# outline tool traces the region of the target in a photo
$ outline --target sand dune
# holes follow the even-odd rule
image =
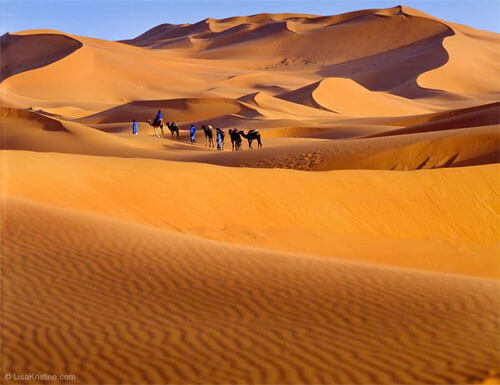
[[[411,43],[443,32],[449,29],[446,25],[427,18],[408,15],[399,7],[388,9],[378,9],[355,12],[328,18],[309,15],[277,14],[270,16],[257,16],[222,20],[208,19],[192,25],[173,26],[169,25],[158,26],[138,37],[127,42],[136,45],[158,47],[164,47],[167,39],[185,37],[207,42],[200,45],[199,56],[213,59],[217,55],[224,57],[236,56],[241,57],[249,56],[247,47],[251,44],[259,44],[259,54],[263,57],[270,55],[288,59],[282,64],[287,66],[308,63],[320,63],[346,61],[384,51],[390,48],[401,47]],[[367,36],[374,36],[375,29],[379,39],[360,38],[360,29]],[[392,36],[398,31],[407,31],[396,39]],[[356,44],[357,50],[346,49],[349,44]],[[328,43],[335,36],[336,44],[332,46]],[[276,46],[273,41],[280,38],[280,45]]]
[[[135,119],[144,121],[156,114],[157,110],[166,108],[169,114],[165,117],[171,120],[179,122],[195,121],[227,115],[234,114],[252,116],[257,116],[256,112],[246,107],[237,101],[231,99],[215,98],[199,98],[195,99],[178,99],[147,101],[139,101],[116,107],[110,110],[104,111],[78,120],[83,123],[105,123],[130,122]]]
[[[272,118],[291,118],[295,117],[306,118],[312,118],[316,117],[321,118],[332,118],[332,114],[327,112],[319,111],[315,109],[308,108],[308,106],[300,103],[292,103],[269,95],[263,92],[258,92],[253,94],[247,95],[238,100],[249,103],[251,106],[255,106],[260,114],[265,117]]]
[[[424,132],[455,129],[459,128],[485,126],[488,125],[496,125],[500,124],[500,115],[499,113],[500,103],[497,102],[481,106],[435,114],[426,117],[424,116],[416,117],[415,122],[422,122],[402,128],[389,131],[373,135],[374,136],[383,136],[409,134]],[[406,124],[412,119],[405,119]]]
[[[430,107],[421,104],[413,103],[404,98],[380,92],[371,92],[350,79],[332,78],[325,78],[325,79],[312,85],[291,92],[284,95],[280,95],[281,98],[335,112],[349,116],[368,116],[372,117],[383,116],[395,116],[418,114],[422,114],[429,111]],[[357,101],[361,99],[366,103],[366,108],[360,109]]]
[[[16,74],[33,69],[42,67],[59,60],[83,46],[79,41],[67,36],[52,34],[28,35],[17,35],[5,34],[0,39],[0,43],[2,47],[2,62],[0,70],[0,82],[9,77]]]
[[[499,35],[444,21],[405,6],[325,16],[302,14],[260,14],[222,19],[207,18],[193,24],[162,24],[132,39],[114,42],[49,30],[30,30],[3,35],[0,86],[2,237],[2,373],[75,373],[75,383],[221,383],[295,384],[490,383],[498,376],[499,349],[500,115]],[[242,151],[232,151],[228,134],[223,152],[207,146],[201,129],[192,145],[186,132],[192,122],[242,130],[259,129],[264,147],[250,151],[245,138]],[[166,121],[178,121],[181,137],[157,138],[147,122],[160,108]],[[132,120],[138,120],[138,135],[131,136]]]
[[[131,159],[48,154],[44,155],[27,152],[9,152],[4,155],[10,166],[5,171],[4,182],[11,196],[29,199],[36,193],[37,201],[112,217],[122,220],[194,234],[231,243],[262,246],[282,250],[415,267],[493,277],[498,277],[498,203],[495,196],[500,188],[497,180],[498,166],[421,171],[417,174],[386,172],[336,172],[311,174],[288,170],[244,170],[186,163]],[[419,251],[425,249],[436,257],[422,259],[415,256],[416,244]],[[365,196],[364,189],[371,190],[370,196]],[[133,187],[126,181],[134,181]]]
[[[402,135],[369,139],[361,139],[355,138],[338,140],[333,143],[329,140],[303,140],[266,148],[259,153],[251,152],[240,154],[227,153],[216,157],[209,153],[204,153],[188,158],[189,160],[236,166],[265,167],[272,168],[276,167],[312,171],[354,169],[411,170],[422,168],[436,168],[483,164],[498,163],[500,151],[498,147],[500,131],[498,125],[410,135]]]
[[[9,198],[4,204],[8,214],[5,218],[3,283],[3,320],[9,327],[4,329],[4,369],[14,362],[19,372],[36,372],[42,369],[53,372],[76,373],[78,382],[205,383],[470,383],[484,379],[497,358],[498,282],[494,281],[342,263],[334,260],[280,254],[254,249],[237,248],[195,238]],[[135,358],[132,365],[126,363],[131,353]]]
[[[457,93],[498,93],[498,87],[500,83],[497,63],[500,58],[500,52],[495,47],[498,43],[498,34],[486,31],[481,31],[459,24],[445,22],[440,20],[440,22],[445,23],[453,30],[453,35],[444,40],[443,45],[449,55],[449,59],[444,65],[423,74],[417,80],[422,87],[435,88]],[[465,55],[457,54],[461,52],[467,52],[467,56],[472,57],[481,62],[480,66],[472,65]],[[423,14],[419,11],[411,10],[412,13]],[[463,74],[467,74],[464,80]]]

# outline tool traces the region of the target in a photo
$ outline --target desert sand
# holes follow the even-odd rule
[[[331,16],[296,14],[261,14],[220,19],[209,18],[194,24],[162,24],[131,40],[108,41],[51,30],[30,30],[3,35],[0,79],[1,126],[2,376],[4,383],[20,383],[3,374],[39,373],[76,375],[72,380],[31,383],[319,384],[494,383],[500,370],[500,51],[500,35],[449,22],[401,5]],[[232,151],[229,128],[260,130],[264,147]],[[166,121],[177,121],[181,137],[157,137],[147,122],[160,108]],[[226,129],[224,151],[207,148],[201,127],[204,123]],[[197,144],[189,144],[190,123],[198,126]],[[132,120],[139,121],[139,135],[131,136]]]

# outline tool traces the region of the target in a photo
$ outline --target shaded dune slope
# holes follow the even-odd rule
[[[9,77],[19,73],[42,67],[59,60],[69,55],[83,46],[81,42],[71,37],[59,34],[14,35],[6,33],[0,39],[1,59],[0,76],[0,82]]]
[[[5,107],[0,107],[0,118],[2,123],[2,127],[5,131],[10,122],[13,125],[21,127],[28,125],[32,127],[40,128],[47,131],[64,131],[65,129],[63,125],[59,121],[35,112]]]
[[[372,92],[350,79],[336,78],[326,78],[318,82],[278,96],[280,98],[297,103],[330,111],[349,116],[364,116],[368,117],[403,115],[409,115],[428,112],[432,107],[424,104],[413,102],[401,97],[380,92]],[[363,100],[365,104],[364,108],[359,108],[359,100]]]
[[[0,149],[25,150],[49,152],[108,155],[123,156],[147,156],[148,151],[136,143],[123,138],[117,138],[103,131],[94,129],[89,126],[44,115],[38,112],[2,107],[0,117],[2,136]],[[152,153],[148,157],[160,157],[160,155]]]
[[[179,122],[190,121],[195,121],[227,115],[234,114],[249,116],[258,116],[257,112],[245,106],[238,101],[225,98],[188,98],[183,99],[156,100],[146,101],[137,101],[129,103],[76,120],[82,123],[105,123],[130,122],[135,119],[145,121],[154,117],[158,109],[166,109],[165,113],[165,121],[175,121]]]
[[[500,102],[497,102],[484,105],[452,111],[448,111],[427,116],[415,117],[414,120],[410,118],[403,120],[407,125],[410,121],[417,122],[422,122],[405,127],[385,132],[378,133],[368,137],[375,137],[388,136],[417,133],[431,131],[449,130],[458,128],[473,127],[500,124]]]
[[[323,76],[332,77],[350,78],[371,91],[384,91],[410,99],[427,96],[440,95],[439,91],[418,86],[417,81],[418,76],[425,72],[444,65],[449,59],[449,55],[442,45],[444,38],[454,33],[449,29],[434,36],[400,47],[370,56],[344,62],[323,67],[318,73]]]

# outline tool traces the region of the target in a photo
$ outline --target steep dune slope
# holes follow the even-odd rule
[[[249,116],[257,116],[258,114],[255,110],[247,107],[238,101],[225,98],[194,98],[190,99],[177,99],[145,101],[137,101],[120,106],[89,116],[77,120],[83,123],[99,123],[130,122],[135,119],[145,121],[154,117],[158,109],[163,109],[166,121],[186,122],[214,118],[220,116],[234,114]]]
[[[77,40],[70,37],[58,34],[18,35],[12,35],[7,33],[0,38],[1,55],[0,82],[9,77],[18,73],[42,67],[59,60],[82,47],[82,43]]]
[[[418,82],[422,87],[435,88],[455,93],[489,93],[498,94],[500,85],[500,70],[497,64],[500,60],[500,51],[498,50],[499,40],[498,34],[492,32],[479,30],[459,24],[446,22],[417,10],[405,6],[403,11],[417,16],[421,16],[447,24],[453,31],[453,35],[445,38],[443,45],[449,55],[449,59],[444,65],[423,74],[418,78]]]
[[[147,156],[147,151],[139,144],[123,138],[117,138],[109,134],[78,123],[65,121],[57,118],[43,115],[41,113],[2,107],[0,117],[2,137],[1,138],[0,149],[25,150],[48,152],[73,153],[84,154],[124,156]],[[155,158],[155,153],[149,154]]]
[[[323,111],[316,109],[309,108],[308,106],[301,103],[290,102],[284,99],[273,97],[263,92],[258,92],[253,94],[247,95],[238,99],[241,101],[246,103],[246,105],[254,106],[261,115],[265,117],[278,118],[291,118],[296,117],[309,118],[332,118],[336,116],[328,111]]]
[[[444,130],[448,130],[458,128],[473,127],[500,124],[500,102],[480,106],[452,111],[448,111],[427,116],[419,116],[414,119],[408,118],[404,119],[404,123],[407,124],[411,122],[415,123],[406,127],[372,135],[372,137],[387,136],[424,132]],[[403,122],[396,122],[400,124]]]
[[[321,81],[296,90],[279,95],[280,98],[298,103],[303,104],[349,116],[369,117],[386,116],[396,116],[418,114],[422,114],[432,110],[431,106],[415,102],[393,95],[388,94],[381,92],[373,92],[368,90],[350,79],[334,78],[326,78]],[[358,108],[361,100],[364,104],[363,108]]]
[[[33,99],[32,104],[26,106],[49,104],[56,101],[65,101],[67,105],[76,105],[92,103],[107,106],[135,100],[139,98],[162,99],[166,97],[185,96],[191,91],[199,96],[199,90],[204,88],[205,83],[210,74],[224,72],[215,66],[211,67],[199,62],[194,63],[171,56],[167,51],[149,51],[129,45],[78,36],[74,37],[82,44],[81,48],[62,59],[40,68],[31,71],[20,73],[3,81],[0,88],[3,94],[23,97]],[[22,36],[31,36],[35,39],[46,31],[25,31]],[[19,45],[18,50],[28,50],[29,46]],[[61,38],[74,36],[59,33]]]

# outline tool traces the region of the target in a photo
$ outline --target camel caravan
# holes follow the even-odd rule
[[[253,129],[249,129],[246,134],[243,130],[229,129],[229,135],[232,146],[232,151],[237,151],[242,150],[242,138],[246,139],[248,142],[249,149],[253,149],[252,145],[254,141],[257,141],[258,148],[262,148],[262,143],[260,131]],[[214,135],[216,139],[217,150],[221,151],[224,150],[225,132],[223,128],[219,127],[213,128],[210,124],[201,126],[204,133],[206,146],[210,148],[215,148]],[[166,137],[163,128],[166,125],[170,132],[172,137],[179,138],[179,128],[175,122],[163,122],[162,112],[159,110],[153,122],[149,118],[146,122],[154,128],[155,135],[159,138]],[[193,123],[190,128],[190,141],[192,144],[196,143],[196,128]],[[134,119],[133,134],[137,135],[137,125]]]

